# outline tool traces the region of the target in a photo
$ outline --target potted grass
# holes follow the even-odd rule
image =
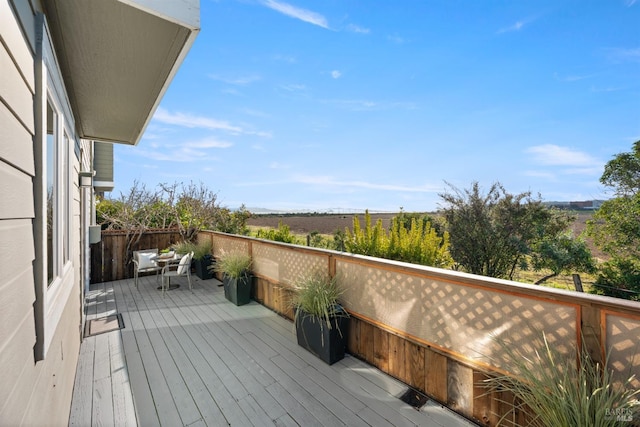
[[[223,280],[224,292],[226,299],[239,306],[249,303],[251,295],[251,280],[250,269],[252,261],[250,255],[239,252],[233,252],[222,255],[220,259],[209,269],[223,274]]]
[[[294,292],[291,301],[294,311],[294,320],[298,344],[306,349],[330,365],[344,358],[347,340],[349,315],[337,301],[342,293],[336,277],[330,277],[323,272],[315,271],[302,278],[294,286]]]
[[[213,278],[213,268],[210,267],[213,263],[212,248],[212,242],[209,240],[203,240],[194,246],[193,264],[195,269],[195,273],[200,279],[205,280]]]
[[[191,252],[195,252],[195,246],[192,242],[186,241],[181,241],[183,242],[176,243],[171,246],[171,249],[179,256],[185,255]]]
[[[594,360],[588,350],[583,339],[581,346],[578,350],[579,362],[576,367],[576,354],[561,354],[547,339],[543,332],[542,339],[535,340],[535,345],[540,347],[533,357],[513,348],[509,342],[496,340],[516,371],[517,375],[505,374],[490,377],[483,381],[483,385],[491,392],[510,392],[515,398],[514,403],[503,401],[509,411],[503,415],[498,424],[520,412],[530,421],[527,425],[537,427],[555,426],[562,427],[585,426],[618,426],[635,425],[640,418],[640,390],[633,387],[634,375],[615,378],[614,372],[608,362],[608,353],[602,362]]]

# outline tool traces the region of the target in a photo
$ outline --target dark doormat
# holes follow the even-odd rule
[[[412,388],[408,388],[407,390],[400,398],[402,401],[410,405],[414,408],[418,410],[425,404],[428,400],[427,396],[420,392]]]
[[[87,321],[85,326],[84,337],[88,337],[93,336],[112,331],[124,328],[124,323],[121,314],[112,315]]]

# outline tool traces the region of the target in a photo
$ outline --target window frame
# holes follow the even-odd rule
[[[36,106],[36,131],[35,140],[36,176],[34,180],[34,194],[36,205],[35,232],[36,252],[35,269],[36,301],[35,305],[36,343],[34,350],[35,360],[41,360],[45,358],[72,291],[75,285],[75,280],[72,244],[74,223],[72,201],[75,182],[72,178],[73,164],[72,143],[78,143],[70,106],[44,15],[40,13],[36,17],[36,87],[34,99]],[[47,156],[48,142],[47,113],[50,105],[55,121],[53,125],[54,168],[53,173],[54,195],[53,199],[52,254],[48,248],[47,205],[48,161]],[[48,258],[52,256],[52,280],[48,279]]]

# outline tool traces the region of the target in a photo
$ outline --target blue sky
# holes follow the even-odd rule
[[[546,200],[585,200],[609,197],[599,182],[605,163],[618,153],[631,150],[632,143],[640,138],[640,0],[547,1],[470,1],[232,0],[201,0],[201,31],[137,147],[115,146],[115,197],[129,189],[135,179],[152,189],[160,182],[202,182],[215,192],[223,206],[293,210],[362,209],[393,211],[431,211],[437,209],[447,182],[464,189],[477,180],[484,189],[499,180],[510,193],[530,191]]]

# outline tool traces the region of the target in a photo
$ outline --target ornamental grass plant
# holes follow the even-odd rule
[[[207,255],[211,255],[213,246],[211,240],[203,240],[195,245],[193,250],[194,254],[193,258],[197,260],[202,259]]]
[[[337,277],[331,277],[327,274],[320,271],[314,271],[303,276],[295,283],[293,287],[295,291],[291,299],[291,304],[295,312],[295,316],[310,316],[317,319],[328,326],[328,330],[332,328],[331,318],[337,316],[349,317],[338,301],[343,292],[341,288]]]
[[[230,252],[222,255],[215,265],[211,266],[216,272],[220,272],[227,275],[229,278],[238,279],[249,271],[252,263],[251,255],[239,252]]]
[[[510,392],[515,398],[513,402],[502,402],[511,407],[511,411],[503,416],[498,425],[518,411],[527,412],[528,426],[581,427],[640,426],[640,408],[639,403],[640,391],[631,387],[635,376],[629,375],[624,381],[617,381],[605,361],[604,365],[594,360],[590,355],[584,344],[580,352],[580,361],[577,367],[575,357],[561,354],[550,345],[543,333],[543,345],[541,351],[536,351],[533,358],[527,357],[518,351],[514,351],[507,343],[499,342],[501,348],[508,356],[513,365],[519,372],[518,376],[504,375],[491,378],[484,381],[484,386],[492,392]]]

